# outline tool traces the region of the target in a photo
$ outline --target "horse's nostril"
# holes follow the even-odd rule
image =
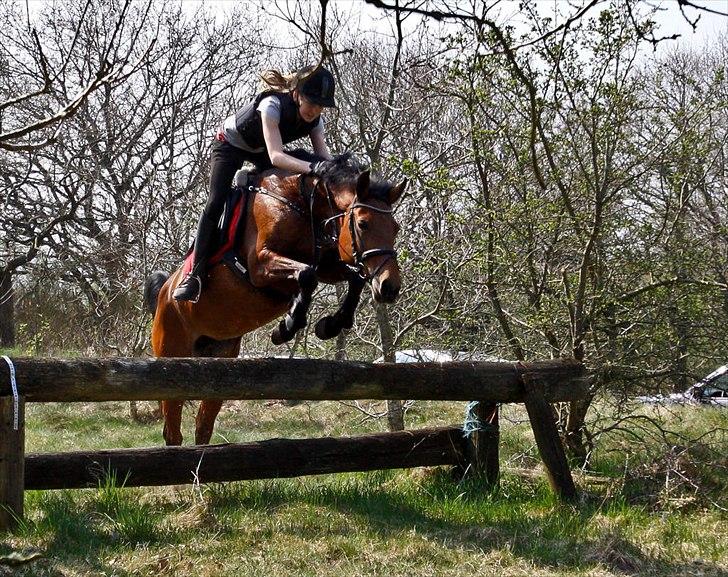
[[[387,279],[381,285],[381,292],[382,296],[385,301],[390,302],[394,301],[398,295],[400,288],[398,284],[394,283]]]

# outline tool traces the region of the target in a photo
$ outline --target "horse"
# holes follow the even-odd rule
[[[401,289],[401,279],[394,244],[399,227],[393,217],[393,207],[407,187],[406,179],[394,185],[387,181],[372,178],[369,170],[352,160],[349,154],[334,159],[323,175],[293,174],[274,169],[261,173],[259,186],[248,186],[243,240],[236,256],[247,270],[247,279],[242,279],[228,267],[219,264],[209,267],[200,299],[197,303],[175,301],[171,295],[185,274],[183,266],[171,274],[156,270],[146,279],[144,294],[146,308],[153,317],[151,340],[154,357],[238,357],[242,336],[284,315],[271,334],[272,342],[277,345],[290,341],[307,323],[307,314],[317,282],[329,283],[348,282],[348,290],[337,312],[318,320],[314,332],[321,340],[336,337],[342,330],[353,326],[355,311],[366,283],[370,283],[373,300],[382,303],[394,303]],[[195,423],[195,445],[209,444],[222,400],[201,400]],[[182,445],[181,420],[183,401],[165,400],[159,402],[164,421],[163,436],[167,445]]]

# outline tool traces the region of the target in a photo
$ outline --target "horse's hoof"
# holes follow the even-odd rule
[[[327,316],[320,319],[315,326],[315,335],[321,340],[325,340],[333,338],[339,335],[341,331],[341,324],[336,322],[333,316]]]
[[[291,340],[295,335],[295,331],[289,331],[286,327],[284,321],[281,321],[271,334],[271,340],[273,344],[277,346],[285,343]]]
[[[286,342],[286,341],[281,334],[279,327],[275,328],[271,334],[271,340],[273,344],[277,346],[282,344]]]

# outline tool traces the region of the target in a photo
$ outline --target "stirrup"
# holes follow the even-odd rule
[[[188,273],[173,293],[173,298],[178,301],[188,301],[193,303],[197,303],[201,295],[202,287],[202,282],[200,276]],[[192,281],[197,281],[197,291],[190,295]]]

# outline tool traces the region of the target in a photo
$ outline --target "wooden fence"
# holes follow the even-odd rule
[[[588,393],[588,381],[582,364],[566,361],[544,361],[525,364],[473,362],[385,364],[299,359],[51,359],[17,358],[13,360],[17,383],[18,399],[13,399],[9,367],[0,362],[0,530],[10,528],[23,516],[23,492],[27,489],[47,489],[95,487],[105,474],[113,473],[128,486],[143,486],[226,481],[423,466],[449,465],[484,474],[491,484],[498,482],[498,403],[525,403],[551,487],[565,500],[575,499],[576,492],[549,403],[584,398]],[[254,443],[37,454],[24,454],[24,405],[28,402],[82,402],[173,399],[196,400],[204,398],[237,400],[266,399],[312,400],[400,399],[481,401],[475,411],[484,425],[465,438],[460,427],[428,429],[352,437],[290,440],[276,439]]]

